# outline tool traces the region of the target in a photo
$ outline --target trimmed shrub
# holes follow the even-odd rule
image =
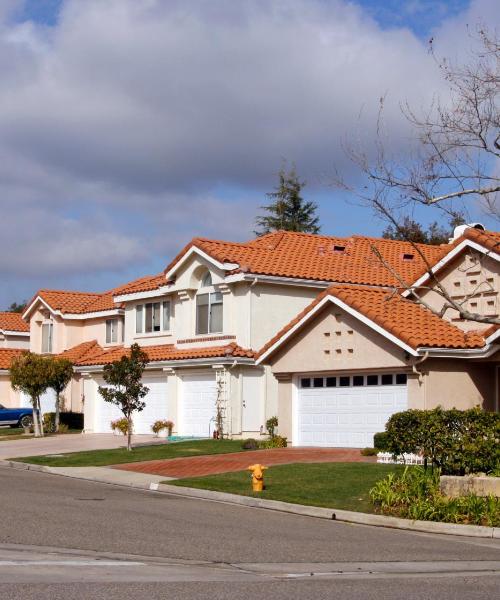
[[[279,435],[273,435],[275,436],[260,443],[260,447],[264,449],[281,448],[287,447],[287,438]]]
[[[363,456],[375,456],[378,454],[379,450],[375,448],[367,447],[360,450],[360,454]]]
[[[55,430],[55,412],[45,412],[43,415],[43,424],[44,432],[47,433],[53,433]]]
[[[69,412],[60,412],[60,424],[67,425],[68,429],[83,430],[84,426],[84,417],[83,413],[72,412],[68,411]]]
[[[244,440],[241,445],[242,450],[256,450],[260,447],[258,441],[252,438],[251,438]]]
[[[275,429],[277,428],[278,424],[278,419],[275,415],[266,421],[266,429],[271,439],[275,437]]]
[[[388,436],[387,432],[383,431],[385,432],[381,432],[374,434],[374,443],[373,445],[375,449],[382,452],[387,451],[388,445]]]
[[[407,467],[401,475],[391,474],[377,483],[369,492],[371,500],[380,512],[387,514],[410,519],[481,525],[497,528],[500,524],[500,499],[493,496],[485,497],[471,495],[449,499],[441,493],[439,485],[439,471],[426,471],[420,467]]]
[[[500,414],[483,411],[479,407],[463,411],[455,409],[445,410],[439,407],[428,411],[412,409],[392,415],[386,425],[387,439],[387,450],[394,455],[409,453],[422,454],[424,459],[440,469],[443,474],[458,475],[481,472],[490,473],[496,470],[500,464]]]

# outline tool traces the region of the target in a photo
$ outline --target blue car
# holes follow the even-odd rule
[[[33,412],[32,408],[22,407],[24,408],[7,408],[0,404],[0,426],[9,425],[12,427],[31,427],[33,424]]]

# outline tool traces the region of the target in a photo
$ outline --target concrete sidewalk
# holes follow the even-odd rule
[[[40,438],[32,438],[0,441],[0,460],[4,460],[8,458],[32,456],[37,456],[49,454],[59,454],[91,450],[101,450],[118,448],[126,446],[126,441],[124,436],[118,436],[111,434],[78,434],[74,433]],[[134,445],[146,443],[156,444],[165,442],[152,435],[134,435],[132,441]]]

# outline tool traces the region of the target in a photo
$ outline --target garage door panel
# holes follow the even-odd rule
[[[216,411],[216,399],[217,393],[215,375],[211,373],[205,374],[193,374],[184,376],[182,386],[183,390],[181,400],[181,431],[182,435],[197,437],[208,437],[214,428],[214,422]]]
[[[168,420],[167,383],[165,377],[160,377],[144,376],[142,382],[148,388],[148,392],[143,401],[146,405],[143,411],[133,413],[133,432],[136,434],[152,434],[151,426],[156,420]],[[118,406],[105,401],[100,394],[97,393],[94,431],[97,433],[108,433],[112,432],[110,422],[124,417]]]
[[[393,413],[407,409],[407,385],[362,386],[337,388],[299,388],[297,411],[296,417],[298,438],[297,444],[307,446],[356,447],[372,446],[374,433],[383,430],[388,419]]]

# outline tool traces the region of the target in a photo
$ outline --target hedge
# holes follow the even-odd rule
[[[434,466],[438,467],[443,474],[458,475],[481,472],[488,473],[498,471],[500,464],[500,414],[484,411],[478,407],[463,411],[455,409],[446,410],[439,407],[432,410],[420,410],[412,409],[392,415],[386,425],[387,439],[387,451],[395,455],[406,453],[420,454]]]

